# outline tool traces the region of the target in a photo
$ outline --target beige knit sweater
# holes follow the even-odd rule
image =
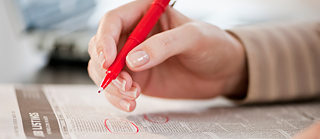
[[[252,103],[271,102],[288,101],[313,98],[320,95],[320,20],[313,20],[311,21],[283,23],[259,25],[242,26],[229,30],[231,32],[238,36],[244,45],[248,62],[249,76],[249,82],[247,97],[239,102],[243,103]]]

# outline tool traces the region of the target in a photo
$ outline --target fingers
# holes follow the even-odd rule
[[[123,71],[122,71],[115,80],[113,80],[111,84],[104,91],[106,96],[110,103],[121,110],[129,112],[134,110],[136,105],[135,99],[140,95],[141,91],[140,87],[137,83],[133,82],[131,77],[127,72]],[[105,75],[105,71],[101,66],[98,60],[98,56],[94,54],[88,64],[88,71],[89,75],[96,85],[98,85],[101,83],[102,79]],[[90,42],[89,45],[88,52],[92,54],[95,50],[93,46],[95,42],[95,37],[93,37]]]
[[[140,90],[141,90],[138,84],[134,82],[133,82],[132,86],[131,84],[128,90],[124,91],[123,92],[122,88],[117,88],[119,87],[113,84],[109,85],[105,90],[107,93],[118,97],[123,99],[130,100],[135,100],[139,96],[141,92]]]
[[[94,82],[97,86],[99,85],[102,80],[103,75],[102,77],[101,75],[100,77],[99,72],[96,71],[94,67],[94,61],[92,60],[91,59],[88,63],[88,69],[87,67],[88,73],[90,77]]]
[[[105,93],[105,95],[108,101],[112,104],[119,109],[124,110],[122,111],[130,112],[134,110],[136,106],[136,104],[135,100],[129,100],[123,99],[114,95],[107,93]]]
[[[197,29],[197,23],[187,23],[177,28],[160,33],[151,37],[139,45],[130,52],[126,58],[127,66],[133,71],[140,71],[148,69],[157,65],[161,63],[170,57],[175,55],[180,54],[188,50],[192,47],[200,45],[198,43],[202,35]]]
[[[116,49],[128,38],[124,36],[129,34],[147,10],[153,0],[145,0],[143,1],[136,1],[120,7],[105,14],[99,23],[99,27],[96,36],[93,37],[90,42],[88,51],[90,55],[91,59],[88,66],[88,71],[90,76],[98,86],[105,74],[105,69],[109,68],[116,56],[118,50]],[[145,59],[150,60],[150,64],[139,69],[140,66],[136,66],[132,64],[128,64],[129,66],[138,70],[143,70],[158,64],[173,55],[180,53],[185,48],[181,47],[173,47],[181,42],[173,42],[177,39],[178,40],[182,38],[174,31],[182,30],[178,28],[173,30],[168,30],[180,26],[185,23],[190,21],[190,20],[170,7],[167,8],[165,16],[162,16],[159,23],[162,24],[162,28],[169,31],[159,35],[153,36],[151,40],[147,41],[139,46],[142,53],[131,56],[131,59],[147,56]],[[132,81],[131,76],[126,72],[121,72],[117,78],[104,90],[107,98],[112,104],[118,108],[128,112],[134,109],[136,104],[135,100],[140,94],[141,90],[138,84]],[[166,51],[166,48],[170,48],[170,51]],[[137,52],[140,49],[136,49],[137,50],[132,52]],[[158,48],[155,46],[162,46]],[[156,54],[158,50],[160,53]],[[146,58],[150,55],[150,58]]]
[[[130,75],[126,72],[125,71],[121,71],[116,79],[111,82],[116,86],[116,87],[122,91],[126,91],[129,90],[132,84],[132,79]]]
[[[134,82],[132,82],[132,80],[130,76],[127,72],[122,71],[117,78],[118,79],[113,80],[111,84],[106,88],[105,93],[106,97],[109,101],[112,104],[116,107],[124,111],[130,112],[134,110],[136,105],[135,99],[140,95],[141,91],[141,90],[138,84]]]
[[[189,24],[188,26],[186,23],[193,21],[169,6],[162,16],[161,15],[160,22],[163,30],[167,30],[166,31],[155,35],[146,40],[138,46],[131,51],[128,55],[126,61],[129,68],[134,71],[140,71],[148,69],[162,62],[171,56],[180,53],[185,49],[187,49],[187,46],[191,46],[189,42],[195,39],[190,37],[196,35],[189,33],[193,31]]]
[[[88,71],[89,75],[94,82],[98,85],[101,84],[97,82],[101,82],[101,77],[102,79],[105,75],[105,71],[101,66],[100,62],[98,60],[98,55],[96,55],[95,50],[96,36],[94,36],[89,43],[88,52],[90,54],[91,58],[88,64]],[[99,78],[97,77],[95,77],[95,75],[99,76]]]
[[[152,1],[153,0],[149,0],[145,1],[135,1],[128,4],[122,6],[105,14],[100,21],[99,26],[96,37],[96,45],[95,43],[96,50],[96,54],[94,54],[99,56],[99,60],[103,68],[106,69],[111,65],[115,58],[117,53],[117,46],[120,36],[121,33],[126,33],[131,31],[138,22],[142,16],[148,8]]]
[[[107,99],[108,99],[110,103],[121,110],[129,112],[134,110],[136,105],[135,99],[140,95],[141,91],[140,87],[137,83],[133,82],[131,77],[127,72],[123,71],[122,71],[115,80],[113,80],[111,84],[104,90]],[[102,79],[105,75],[105,70],[101,68],[101,66],[97,59],[99,57],[95,56],[89,61],[88,66],[88,72],[90,77],[94,82],[97,86],[101,83]],[[90,47],[88,51],[92,51],[90,49]]]
[[[124,111],[130,112],[134,110],[136,105],[135,99],[141,94],[141,90],[139,85],[135,82],[133,82],[131,76],[126,72],[122,71],[117,78],[118,79],[113,80],[111,84],[105,89],[105,95],[107,99],[111,104],[120,109]],[[93,67],[95,63],[91,60],[89,62],[88,71],[90,76],[97,85],[99,85],[101,81],[103,76],[100,75]]]

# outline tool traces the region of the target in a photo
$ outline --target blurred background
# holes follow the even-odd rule
[[[99,20],[106,12],[133,0],[0,0],[0,83],[20,83],[85,84],[93,84],[87,73],[87,63],[89,59],[87,52],[87,48],[89,40],[96,32]],[[320,0],[178,0],[174,8],[189,17],[195,19],[210,23],[224,29],[231,28],[235,26],[273,21],[293,20],[308,19],[306,18],[320,17]]]

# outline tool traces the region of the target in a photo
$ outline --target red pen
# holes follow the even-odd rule
[[[160,17],[163,12],[164,12],[170,1],[171,0],[154,0],[147,12],[137,25],[133,31],[128,38],[126,42],[121,50],[117,56],[115,60],[106,72],[106,75],[102,82],[98,91],[99,94],[102,91],[110,84],[112,80],[116,79],[116,78],[123,68],[125,66],[126,62],[125,62],[127,54],[134,48],[145,40],[147,36],[154,26]]]

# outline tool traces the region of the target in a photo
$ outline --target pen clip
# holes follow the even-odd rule
[[[175,4],[177,0],[171,0],[169,3],[169,4],[172,8]]]

